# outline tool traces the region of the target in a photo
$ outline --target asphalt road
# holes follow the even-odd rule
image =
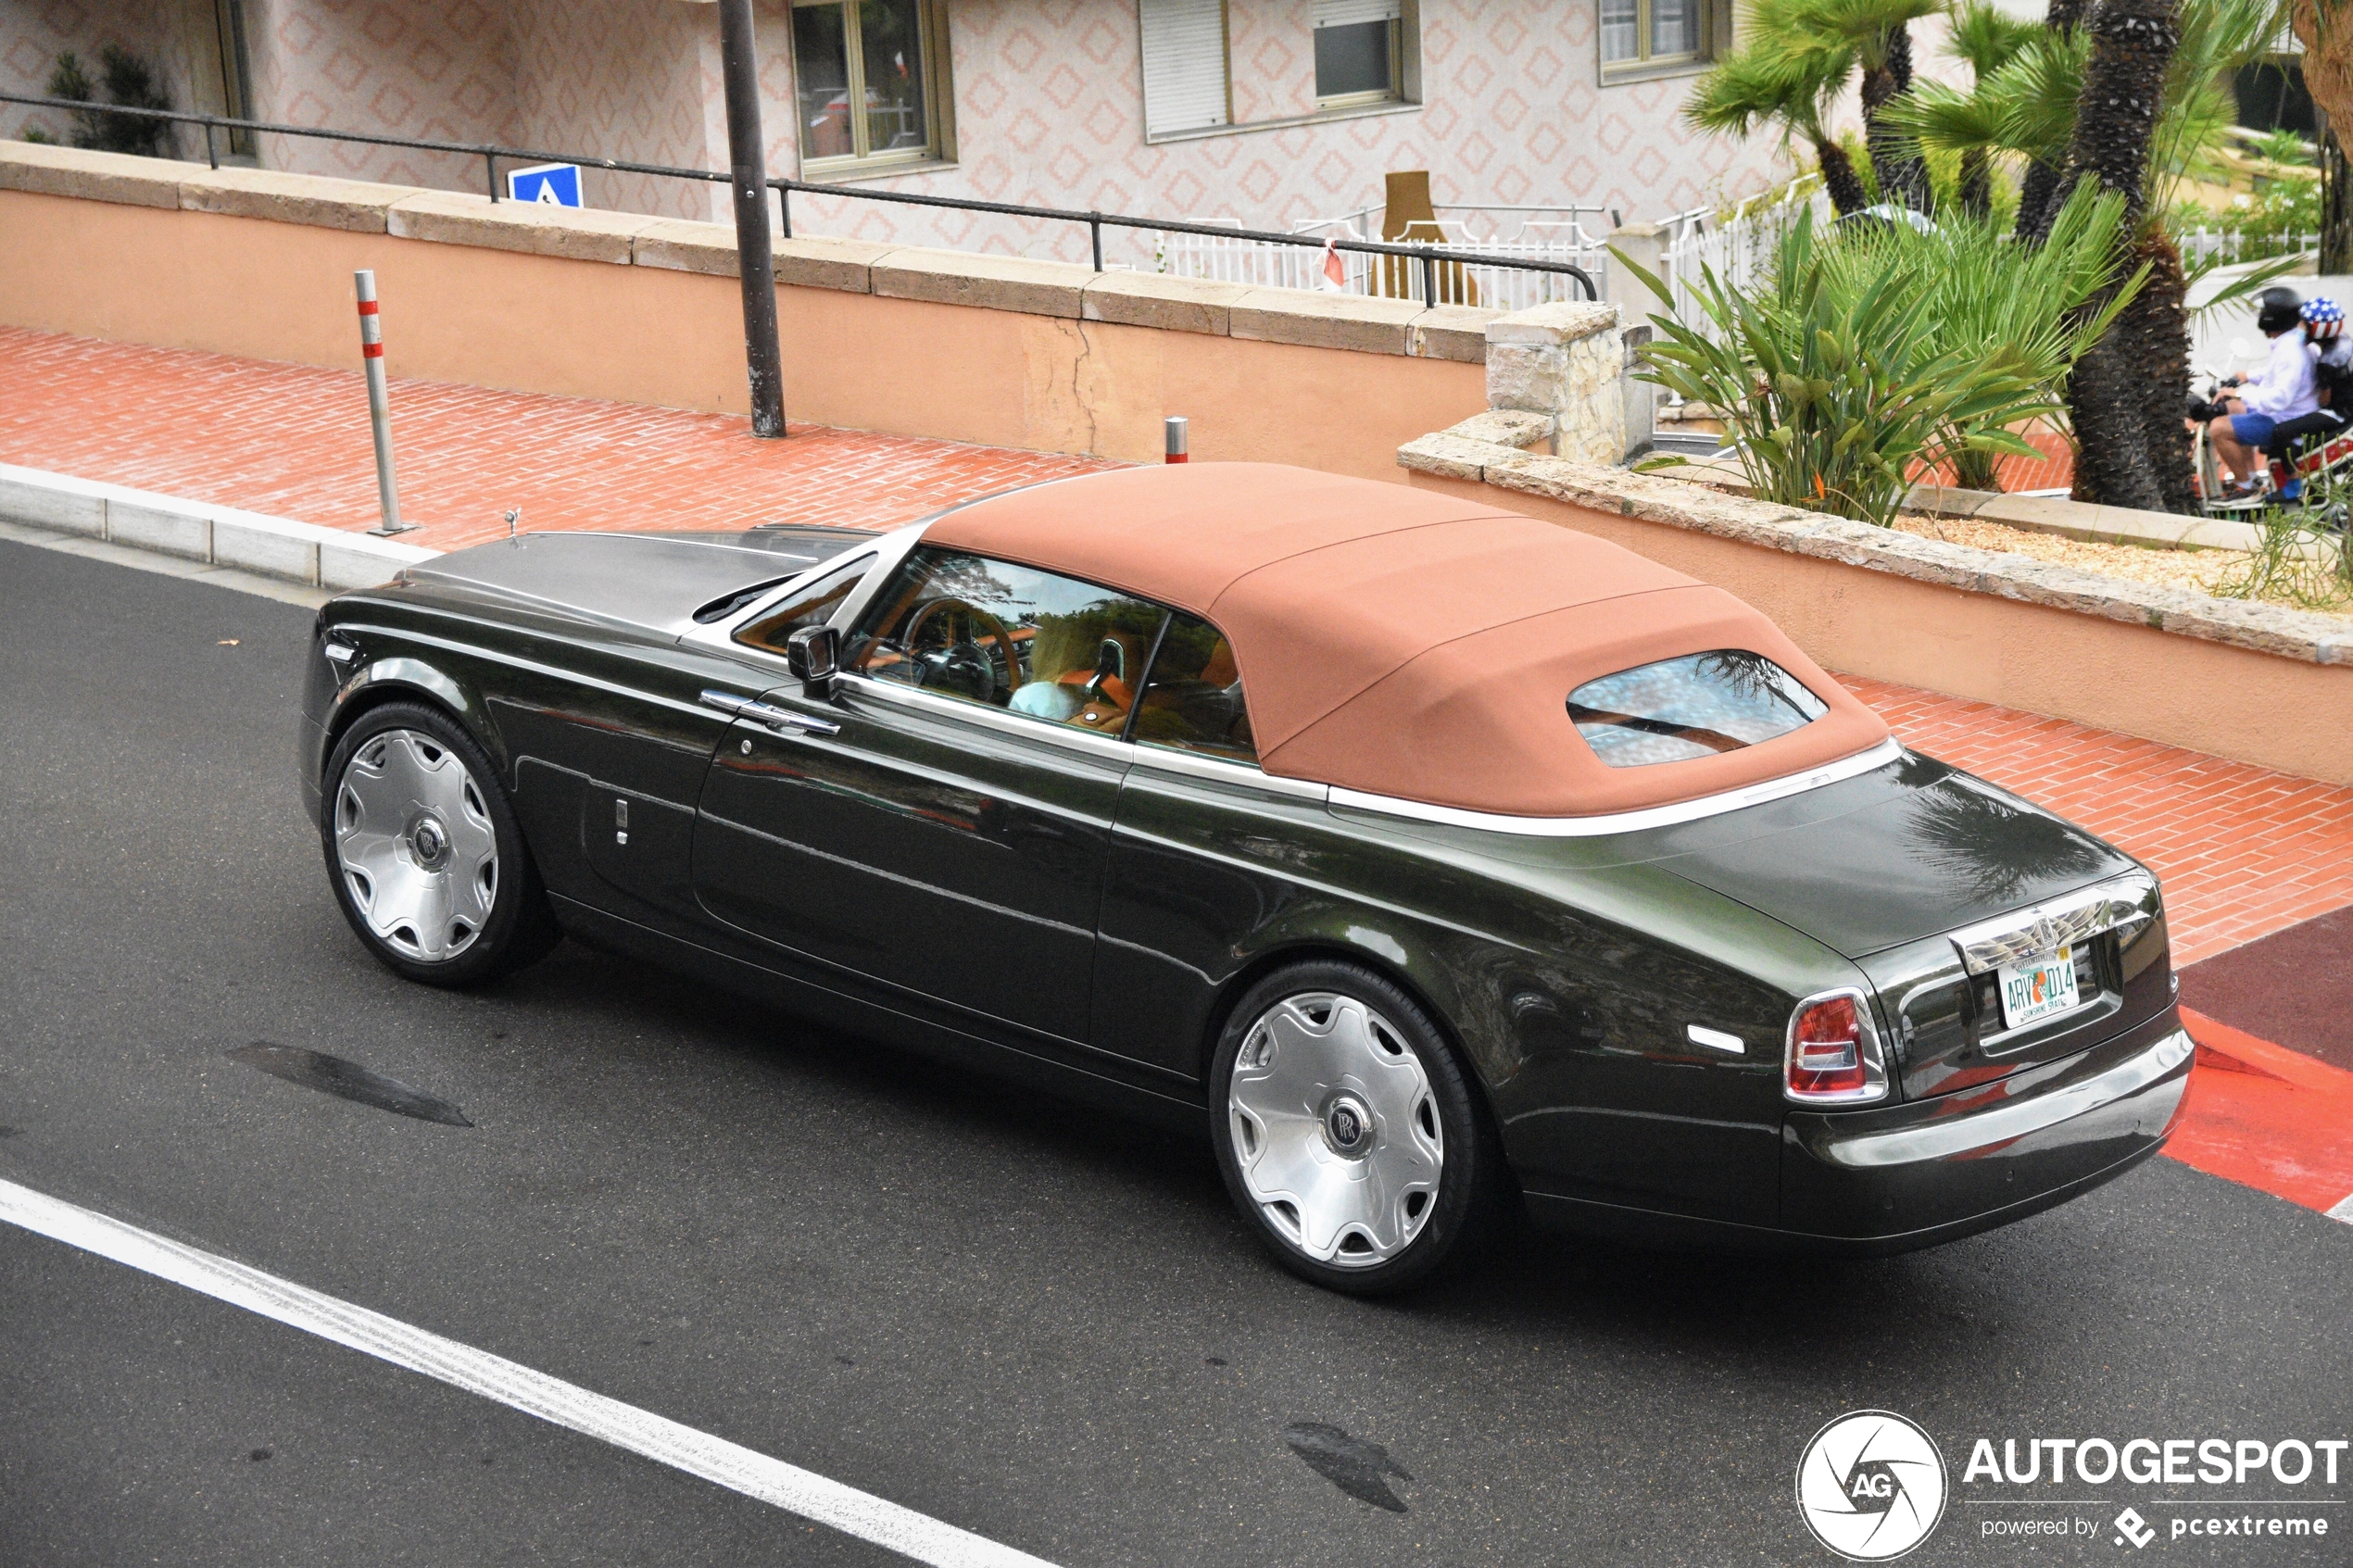
[[[294,696],[308,613],[220,588],[0,541],[0,1174],[656,1411],[1063,1564],[1825,1562],[1791,1499],[1800,1449],[1832,1416],[1874,1406],[1919,1420],[1944,1449],[1955,1501],[1917,1563],[2113,1557],[2110,1537],[2024,1544],[1984,1537],[1983,1518],[2033,1516],[2017,1499],[2126,1501],[2162,1524],[2162,1499],[2291,1499],[2336,1524],[2327,1542],[2165,1540],[2150,1549],[2170,1561],[2341,1562],[2353,1524],[2353,1462],[2335,1486],[1963,1486],[1961,1466],[1976,1437],[2346,1437],[2353,1413],[2353,1228],[2161,1160],[2077,1202],[1991,1236],[1887,1261],[1766,1263],[1624,1253],[1525,1236],[1469,1277],[1399,1302],[1360,1304],[1296,1284],[1255,1252],[1200,1144],[981,1083],[568,944],[531,972],[472,995],[407,985],[370,961],[336,915],[291,773]],[[0,1225],[0,1563],[824,1563],[904,1561],[785,1512],[64,1245]],[[400,1117],[266,1074],[223,1053],[259,1041],[332,1053],[461,1107],[471,1128]],[[1401,1512],[1357,1501],[1285,1445],[1302,1422],[1385,1448]]]

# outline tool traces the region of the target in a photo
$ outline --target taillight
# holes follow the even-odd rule
[[[1798,1004],[1789,1025],[1785,1062],[1785,1092],[1792,1100],[1817,1104],[1858,1103],[1880,1099],[1888,1093],[1884,1061],[1867,997],[1858,991],[1843,990],[1811,997]]]

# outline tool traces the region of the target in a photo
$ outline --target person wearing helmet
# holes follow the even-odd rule
[[[2319,408],[2312,358],[2300,332],[2302,301],[2293,290],[2274,285],[2258,295],[2257,328],[2273,342],[2263,370],[2240,381],[2240,392],[2223,400],[2224,412],[2212,420],[2208,428],[2218,457],[2233,475],[2241,495],[2252,488],[2259,470],[2258,449],[2271,439],[2278,422],[2308,414]]]
[[[2312,360],[2319,407],[2310,413],[2276,422],[2271,439],[2262,445],[2265,457],[2287,467],[2290,476],[2281,492],[2282,499],[2298,499],[2302,479],[2295,470],[2293,458],[2299,443],[2315,438],[2324,443],[2353,424],[2353,340],[2344,335],[2345,310],[2328,296],[2317,296],[2302,306],[2303,336]]]

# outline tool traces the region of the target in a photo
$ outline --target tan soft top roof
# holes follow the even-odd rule
[[[925,540],[1083,578],[1179,608],[1214,623],[1233,644],[1261,761],[1267,772],[1439,805],[1514,815],[1579,816],[1665,805],[1786,775],[1859,752],[1887,738],[1886,726],[1746,603],[1605,541],[1468,499],[1283,466],[1234,463],[1135,468],[1039,486],[963,507],[929,526]],[[1754,650],[1781,665],[1830,705],[1829,715],[1770,741],[1700,759],[1623,769],[1603,765],[1567,716],[1567,694],[1587,680],[1655,660],[1720,648]]]

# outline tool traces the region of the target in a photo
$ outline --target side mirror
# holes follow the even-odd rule
[[[812,697],[830,698],[838,671],[839,642],[837,633],[834,627],[821,625],[799,629],[790,634],[786,646],[786,662],[791,674],[803,684],[804,691]]]

